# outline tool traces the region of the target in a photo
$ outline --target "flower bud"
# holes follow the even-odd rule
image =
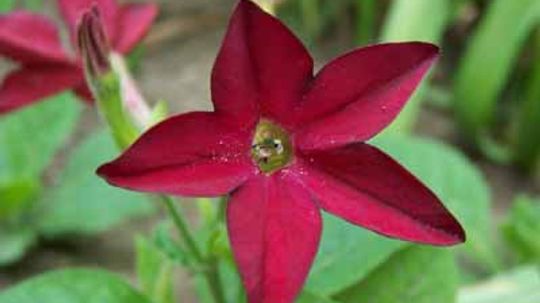
[[[109,58],[110,48],[99,12],[97,6],[93,6],[92,8],[83,14],[78,26],[78,38],[79,50],[83,61],[83,65],[88,78],[92,83],[97,78],[106,74],[111,70],[111,64]]]

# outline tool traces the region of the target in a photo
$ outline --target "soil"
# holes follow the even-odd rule
[[[160,0],[163,12],[157,25],[146,40],[146,49],[140,70],[137,77],[143,91],[149,100],[165,100],[169,103],[171,113],[211,109],[209,89],[209,77],[212,65],[226,25],[226,18],[231,9],[233,1],[197,0],[168,1]],[[126,224],[94,238],[78,239],[60,243],[45,243],[31,252],[23,261],[8,268],[0,269],[0,290],[30,276],[55,268],[68,267],[93,266],[105,268],[120,273],[133,280],[133,235],[139,233],[147,233],[162,215]],[[469,154],[482,170],[492,189],[495,217],[500,218],[516,194],[526,192],[538,195],[540,191],[540,182],[532,180],[509,168],[491,163],[473,154]],[[416,131],[419,135],[439,138],[461,148],[453,121],[448,113],[432,107],[425,107],[419,119]],[[179,272],[177,284],[184,302],[196,302],[186,275]],[[96,123],[93,112],[89,110],[85,119],[84,127],[91,127]],[[318,54],[317,58],[323,60],[346,49],[333,46],[331,54]]]

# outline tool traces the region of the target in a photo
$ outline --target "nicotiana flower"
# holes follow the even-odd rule
[[[134,190],[186,196],[209,196],[230,195],[227,207],[227,223],[233,251],[251,303],[291,303],[303,285],[318,248],[321,231],[320,209],[386,236],[421,243],[436,245],[452,245],[465,241],[464,230],[432,192],[405,169],[380,150],[364,142],[385,128],[394,119],[438,55],[438,48],[430,44],[414,42],[375,45],[355,50],[332,61],[313,77],[313,60],[302,45],[283,24],[247,0],[241,0],[234,13],[213,70],[211,84],[214,112],[193,112],[172,117],[149,130],[116,160],[99,168],[98,174],[114,185]]]
[[[0,87],[0,113],[9,112],[65,90],[71,89],[84,100],[91,101],[91,95],[86,85],[79,55],[70,55],[62,46],[58,29],[53,22],[44,16],[35,13],[24,11],[17,11],[0,15],[0,54],[19,63],[19,68],[7,75]],[[106,32],[114,51],[122,54],[129,53],[148,31],[157,14],[157,6],[153,4],[132,4],[120,5],[114,0],[57,0],[58,7],[69,30],[72,49],[76,51],[77,33],[77,23],[82,13],[86,11],[94,4],[99,8],[103,18]]]

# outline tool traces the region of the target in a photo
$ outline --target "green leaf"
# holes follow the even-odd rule
[[[0,294],[0,303],[151,303],[151,301],[134,289],[121,278],[108,272],[100,270],[78,269],[53,271],[21,283],[11,288]]]
[[[463,226],[467,234],[467,241],[464,246],[471,258],[495,271],[499,267],[497,258],[494,252],[490,238],[490,228],[492,224],[490,216],[490,206],[491,200],[489,188],[479,170],[459,151],[447,145],[433,140],[394,135],[395,136],[378,136],[373,142],[392,156],[407,168],[437,194],[444,204],[457,218]]]
[[[329,296],[342,290],[352,285],[366,276],[375,268],[383,262],[395,252],[404,247],[407,243],[382,237],[365,229],[352,225],[339,218],[330,215],[324,214],[323,233],[318,254],[309,276],[306,288],[316,290],[318,294]]]
[[[174,299],[172,279],[173,269],[172,263],[164,253],[152,243],[148,240],[141,236],[136,237],[136,270],[139,283],[147,297],[151,298],[154,303],[173,303]]]
[[[15,0],[4,0],[0,1],[0,12],[7,12],[11,11],[14,7],[15,3]]]
[[[0,221],[10,219],[8,218],[14,217],[25,210],[27,210],[33,200],[37,195],[41,189],[41,185],[39,181],[33,178],[27,180],[19,179],[4,183],[0,183]]]
[[[519,53],[531,31],[538,23],[540,19],[540,1],[534,0],[509,1],[504,0],[494,0],[489,2],[487,11],[471,39],[456,75],[454,91],[454,106],[459,125],[471,141],[478,144],[480,139],[494,123],[495,114],[497,106],[497,100],[506,83],[515,64]]]
[[[461,290],[459,296],[458,303],[536,303],[540,302],[540,268],[532,266],[515,269],[515,270],[498,276],[487,282],[477,285],[470,286]]]
[[[81,110],[81,106],[76,98],[71,93],[65,93],[41,102],[14,113],[0,117],[0,183],[9,182],[14,179],[24,179],[37,178],[49,164],[53,157],[64,144],[69,136],[73,132]]]
[[[412,246],[395,254],[391,258],[358,284],[335,296],[340,302],[349,303],[365,302],[392,303],[398,302],[403,303],[454,303],[458,284],[458,274],[453,255],[447,248],[435,248],[424,246]]]
[[[440,42],[452,15],[452,2],[448,0],[393,0],[383,28],[381,40],[385,42],[408,41],[422,41],[436,43]],[[408,132],[413,127],[426,91],[428,78],[419,87],[407,105],[390,127],[386,132]]]
[[[308,290],[303,292],[302,292],[298,299],[297,298],[296,303],[340,303],[340,302],[332,300],[323,296],[318,295]]]
[[[505,239],[509,245],[517,255],[520,261],[524,263],[529,262],[535,262],[540,264],[540,201],[535,201],[525,196],[520,196],[515,200],[509,213],[505,223],[502,227],[503,234]]]
[[[159,222],[156,226],[152,236],[153,243],[162,253],[166,254],[167,258],[172,261],[180,264],[187,267],[189,265],[187,253],[185,251],[171,233],[171,226],[174,226],[172,222],[168,221],[162,221],[164,222]]]
[[[27,9],[38,12],[43,9],[43,0],[24,0],[24,7]]]
[[[379,6],[379,1],[375,0],[355,0],[354,2],[356,13],[355,19],[356,23],[356,34],[355,32],[356,40],[356,44],[361,45],[366,45],[373,42],[374,35],[376,30],[377,18],[377,14]]]
[[[17,261],[21,259],[24,255],[27,250],[34,244],[36,240],[36,236],[35,231],[28,227],[18,227],[14,228],[9,226],[0,225],[0,266],[7,265]]]
[[[131,218],[149,214],[155,209],[143,195],[127,191],[110,186],[95,174],[96,167],[113,158],[117,154],[117,150],[110,136],[104,130],[92,135],[80,146],[73,152],[60,179],[59,185],[46,195],[40,206],[38,224],[40,231],[46,235],[51,236],[69,233],[94,234],[104,231]]]
[[[527,172],[533,172],[539,167],[540,161],[540,136],[538,136],[538,129],[540,129],[540,29],[537,29],[535,37],[534,53],[532,63],[532,67],[524,91],[521,95],[520,109],[517,121],[516,133],[514,141],[514,159],[521,168]]]
[[[299,6],[301,20],[303,28],[302,29],[303,33],[309,38],[309,44],[313,43],[317,39],[321,32],[323,23],[321,17],[319,1],[307,0],[298,0],[297,2]]]
[[[392,3],[383,27],[381,41],[412,41],[439,42],[447,25],[450,20],[452,9],[450,1],[446,0],[394,0]]]
[[[300,1],[284,1],[279,6],[278,14],[280,19],[284,21],[308,46],[312,46],[322,34],[330,29],[337,23],[342,20],[343,16],[349,12],[348,1],[325,1],[304,0]]]

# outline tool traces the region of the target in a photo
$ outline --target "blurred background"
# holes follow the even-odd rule
[[[460,303],[493,302],[540,303],[540,280],[534,269],[540,262],[540,17],[540,0],[281,0],[276,2],[278,15],[307,45],[319,67],[336,56],[354,48],[380,42],[417,40],[434,42],[442,47],[441,59],[399,118],[377,143],[411,168],[447,202],[457,200],[455,209],[470,235],[467,251],[457,257],[460,270]],[[0,118],[0,290],[30,276],[50,269],[69,266],[102,266],[133,278],[133,235],[151,232],[161,216],[154,205],[140,196],[107,187],[92,174],[98,164],[114,156],[116,152],[109,138],[102,130],[94,110],[80,102],[72,102],[73,95],[64,94],[54,99]],[[158,0],[161,12],[157,22],[142,45],[128,59],[145,96],[150,100],[167,102],[171,113],[210,109],[209,74],[235,0]],[[42,12],[60,23],[54,1],[44,0],[11,1],[0,0],[0,9],[6,12],[17,7]],[[191,282],[180,272],[177,292],[188,302],[194,298]],[[5,75],[14,65],[0,57],[0,76]],[[407,138],[402,141],[385,139],[393,136]],[[198,210],[192,206],[194,217]]]

